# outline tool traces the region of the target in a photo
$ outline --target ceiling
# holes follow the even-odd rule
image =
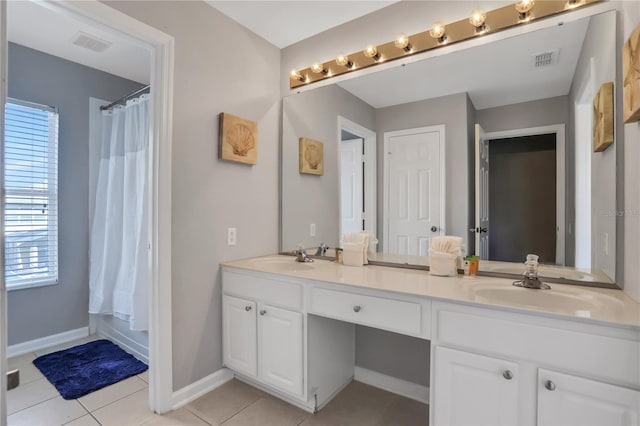
[[[209,4],[227,16],[281,49],[312,36],[385,7],[394,3],[399,0],[390,1],[374,0],[365,1],[359,0],[324,1],[305,0],[291,1],[229,1],[207,0]]]
[[[372,106],[378,108],[458,93],[467,92],[477,110],[564,95],[569,92],[588,25],[589,19],[584,18],[566,24],[531,32],[448,54],[343,81],[338,84]],[[533,67],[533,59],[536,54],[557,50],[557,64],[537,69]]]
[[[129,79],[141,83],[149,83],[150,77],[150,56],[148,51],[110,33],[103,31],[64,15],[54,12],[47,8],[31,1],[8,1],[7,6],[7,35],[9,41],[71,61]],[[75,45],[71,41],[80,31],[107,42],[112,43],[107,49],[100,53]]]

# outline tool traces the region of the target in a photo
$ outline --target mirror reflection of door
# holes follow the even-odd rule
[[[476,168],[475,180],[476,184],[475,197],[475,210],[476,214],[475,219],[475,254],[484,260],[490,259],[489,229],[491,229],[489,222],[489,207],[490,203],[489,190],[489,141],[486,140],[485,132],[479,124],[475,124],[475,156]]]
[[[488,242],[488,252],[483,253],[481,244],[480,256],[486,255],[486,259],[509,262],[522,262],[528,253],[539,254],[541,263],[552,264],[563,264],[564,260],[564,178],[564,152],[562,140],[558,140],[559,132],[532,132],[528,135],[526,131],[512,134],[486,135],[485,142],[479,143],[476,173],[477,177],[476,186],[480,194],[480,200],[476,199],[476,205],[484,216],[483,203],[488,199],[491,215],[487,215],[487,226],[491,233],[491,237]],[[491,167],[487,177],[482,170],[483,154]],[[485,151],[482,147],[483,143],[491,147]]]
[[[385,205],[384,252],[403,255],[427,255],[432,237],[444,234],[444,167],[443,163],[444,153],[444,126],[432,126],[423,128],[403,130],[385,133]]]
[[[364,182],[363,149],[364,141],[363,139],[342,129],[341,154],[341,230],[342,234],[364,230],[363,216],[364,198]]]

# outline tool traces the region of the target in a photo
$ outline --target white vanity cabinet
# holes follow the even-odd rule
[[[225,366],[234,371],[280,391],[302,398],[304,381],[303,366],[303,322],[301,289],[295,283],[281,282],[249,275],[223,272],[223,361]]]
[[[595,426],[602,425],[639,425],[640,397],[639,391],[557,372],[540,369],[538,379],[538,392],[537,396],[538,406],[537,425]]]
[[[530,425],[638,425],[640,417],[640,344],[638,332],[630,329],[620,329],[497,310],[443,303],[434,305],[434,340],[432,344],[432,417],[435,425],[503,425],[507,424]]]
[[[434,404],[437,408],[434,413],[434,424],[439,425],[482,425],[509,426],[518,424],[518,364],[510,361],[442,347],[436,347],[434,353],[434,363],[437,367],[435,372],[434,387],[438,391],[433,394]]]

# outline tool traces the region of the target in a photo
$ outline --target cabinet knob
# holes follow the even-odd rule
[[[265,310],[260,310],[259,312],[261,316],[263,316],[268,312]]]
[[[507,380],[511,380],[513,377],[513,373],[509,370],[504,370],[502,374],[505,379]]]
[[[555,383],[550,380],[547,380],[544,384],[545,388],[550,391],[554,391],[556,388],[556,387]]]
[[[245,308],[245,309],[247,312],[252,310],[252,307],[249,305],[248,304]]]
[[[360,312],[361,308],[361,306],[357,305],[353,307],[354,312]]]

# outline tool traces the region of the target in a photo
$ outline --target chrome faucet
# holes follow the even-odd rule
[[[310,263],[314,260],[310,258],[301,244],[298,244],[298,249],[293,252],[296,256],[296,260],[297,262]]]
[[[318,248],[315,254],[315,256],[326,256],[326,253],[329,248],[326,244],[322,242]]]
[[[552,289],[549,285],[542,282],[539,280],[537,271],[539,263],[538,262],[539,256],[531,254],[528,254],[525,264],[527,268],[523,274],[523,279],[513,282],[513,285],[516,286],[531,289]]]

